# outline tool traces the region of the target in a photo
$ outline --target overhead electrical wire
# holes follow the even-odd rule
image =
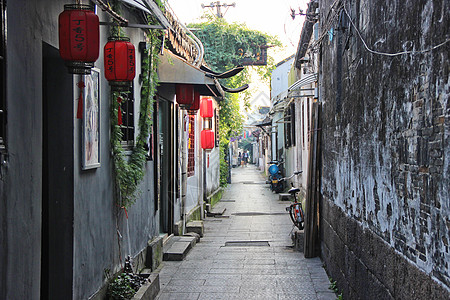
[[[328,14],[326,24],[323,28],[320,37],[316,41],[311,44],[309,48],[313,51],[317,50],[322,43],[323,39],[327,36],[334,23],[337,19],[342,9],[348,18],[350,23],[356,32],[359,38],[362,42],[365,49],[369,52],[373,54],[387,56],[392,57],[409,54],[417,54],[429,52],[441,47],[450,42],[450,38],[448,38],[444,41],[427,49],[419,50],[413,50],[403,51],[392,53],[385,52],[373,50],[368,46],[361,33],[357,27],[354,23],[344,4],[342,0],[335,0],[331,6]]]
[[[392,57],[401,55],[410,54],[416,54],[429,52],[438,48],[444,45],[449,42],[450,42],[450,38],[445,41],[430,48],[422,50],[417,50],[403,51],[395,53],[392,53],[382,52],[370,49],[356,26],[353,22],[350,15],[349,14],[346,9],[343,5],[343,9],[345,13],[348,17],[351,24],[354,28],[363,44],[366,50],[374,54],[388,56]]]

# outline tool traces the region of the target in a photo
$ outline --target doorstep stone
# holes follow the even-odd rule
[[[200,235],[200,237],[203,237],[204,229],[203,221],[190,221],[186,226],[186,232],[194,232]]]
[[[196,238],[191,236],[174,236],[171,241],[164,246],[164,250],[163,259],[165,261],[179,261],[183,260],[192,247],[196,244]]]
[[[279,201],[290,201],[292,197],[291,194],[287,193],[280,193],[279,196]]]
[[[224,212],[225,214],[226,208],[222,208],[222,209],[210,211],[207,211],[206,215],[208,216],[206,217],[219,217],[223,216]]]
[[[196,241],[196,243],[199,243],[200,241],[200,235],[194,232],[187,232],[189,233],[185,233],[184,236],[188,236],[195,237]]]

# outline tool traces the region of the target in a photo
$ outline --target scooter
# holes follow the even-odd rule
[[[280,179],[284,178],[283,177],[281,173],[280,167],[279,166],[284,162],[278,161],[272,161],[268,163],[271,164],[269,168],[269,180],[266,182],[270,184],[271,191],[277,193],[281,193],[284,189],[284,181]]]

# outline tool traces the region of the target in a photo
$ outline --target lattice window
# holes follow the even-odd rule
[[[195,173],[195,115],[190,115],[189,118],[189,126],[188,130],[189,130],[188,151],[188,159],[187,176],[189,177],[194,175]]]
[[[122,102],[121,105],[122,117],[122,121],[121,130],[123,135],[122,140],[123,145],[131,147],[134,145],[135,124],[134,115],[134,103],[135,105],[134,96],[134,88],[132,85],[131,91],[127,96],[127,100]]]

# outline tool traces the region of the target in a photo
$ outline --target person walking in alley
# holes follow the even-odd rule
[[[247,166],[249,155],[246,149],[243,154],[243,158],[244,166]]]

